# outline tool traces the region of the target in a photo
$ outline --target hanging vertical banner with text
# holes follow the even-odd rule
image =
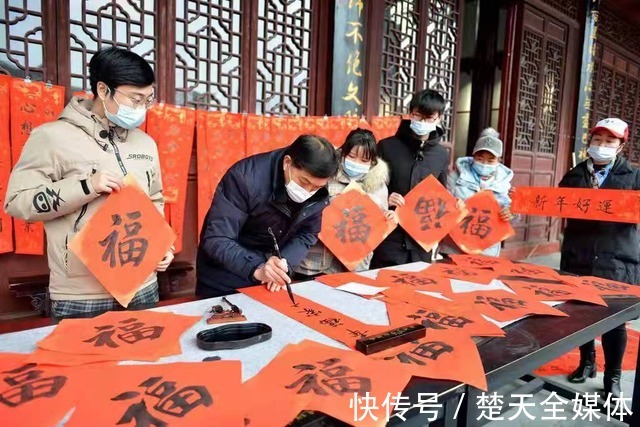
[[[332,100],[331,110],[333,115],[343,115],[360,116],[363,110],[362,105],[364,85],[363,71],[364,59],[364,0],[336,0],[335,4],[334,27],[334,48]]]

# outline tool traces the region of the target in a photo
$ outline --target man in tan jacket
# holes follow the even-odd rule
[[[123,176],[132,174],[162,214],[164,203],[157,147],[152,138],[137,128],[145,120],[146,110],[154,104],[153,84],[155,80],[153,71],[147,62],[135,53],[120,48],[110,48],[97,53],[90,62],[90,82],[95,101],[72,99],[57,121],[45,124],[33,130],[10,177],[7,190],[5,210],[10,215],[30,222],[43,221],[47,238],[47,249],[50,272],[49,292],[52,302],[52,316],[57,319],[68,317],[84,317],[122,308],[118,303],[68,248],[68,244],[99,208],[111,192],[121,189]],[[158,300],[158,286],[154,272],[140,287],[128,308],[154,305]],[[165,271],[174,257],[170,251],[157,267],[157,271]]]

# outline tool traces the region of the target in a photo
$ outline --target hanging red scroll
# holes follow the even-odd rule
[[[11,77],[6,75],[0,74],[0,254],[5,253],[12,252],[14,248],[13,243],[13,226],[11,217],[4,210],[6,191],[10,174],[12,168],[10,134],[10,91]]]
[[[32,82],[14,78],[11,82],[10,94],[11,98],[10,110],[11,114],[11,147],[13,166],[18,162],[22,149],[33,129],[44,123],[55,119],[64,108],[64,87],[47,85],[39,82]],[[42,223],[31,223],[14,218],[14,232],[16,241],[15,252],[19,254],[40,255],[44,253],[44,231]]]
[[[390,137],[395,135],[399,127],[400,123],[402,119],[400,116],[378,116],[371,118],[371,124],[372,130],[375,136],[377,141]]]
[[[180,252],[182,248],[188,175],[195,129],[196,113],[193,109],[177,107],[166,104],[162,104],[148,111],[147,119],[147,133],[157,142],[160,159],[160,165],[162,173],[163,191],[165,202],[169,204],[169,216],[167,220],[176,234],[175,253]]]
[[[636,223],[640,223],[640,197],[637,191],[625,190],[569,188],[518,187],[513,195],[511,209],[514,213],[591,220]]]
[[[250,144],[246,134],[246,130],[249,120],[253,117],[263,117],[239,114],[197,111],[197,158],[198,180],[198,231],[199,233],[212,202],[214,194],[219,182],[230,167],[238,161],[244,158],[246,154],[246,148]]]

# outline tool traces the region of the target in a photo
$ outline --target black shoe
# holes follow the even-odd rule
[[[604,384],[605,400],[609,393],[613,398],[620,398],[621,390],[620,384],[621,378],[621,369],[612,369],[610,370],[605,370],[604,374],[604,378],[603,382]]]
[[[595,351],[591,351],[588,355],[581,355],[580,363],[578,368],[567,377],[568,381],[572,383],[583,383],[586,381],[587,377],[592,378],[596,377],[597,370],[597,366],[595,360]]]

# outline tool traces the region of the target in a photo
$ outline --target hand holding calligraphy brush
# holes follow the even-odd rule
[[[268,232],[272,238],[274,247],[274,251],[276,255],[279,259],[283,259],[282,258],[277,241],[276,237],[271,228],[272,227],[268,227]],[[286,283],[286,286],[289,297],[294,304],[295,305],[296,303],[289,283]]]

